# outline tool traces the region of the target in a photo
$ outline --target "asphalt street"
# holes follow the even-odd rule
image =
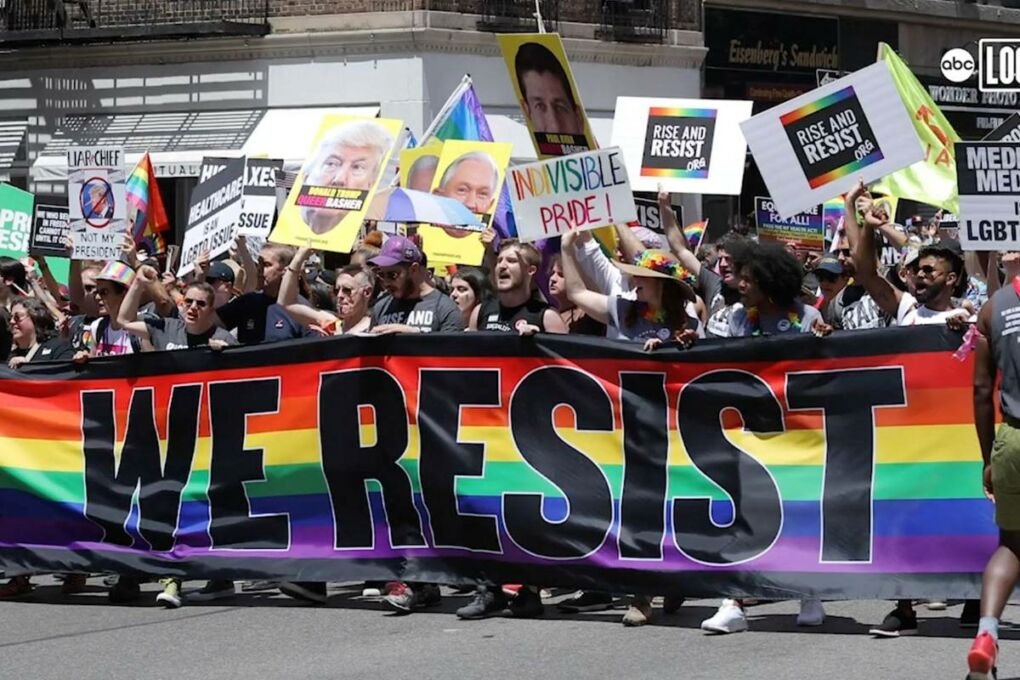
[[[718,602],[707,600],[690,601],[675,615],[663,617],[657,600],[654,620],[643,628],[624,628],[620,622],[624,609],[568,616],[547,605],[545,617],[535,620],[494,619],[461,622],[452,613],[470,596],[446,594],[441,607],[401,617],[390,614],[379,600],[360,597],[360,586],[333,584],[325,607],[301,603],[276,593],[239,594],[232,599],[167,611],[152,605],[159,586],[147,584],[143,602],[129,606],[109,605],[100,579],[91,579],[89,593],[63,598],[54,580],[40,577],[35,592],[21,600],[0,602],[0,677],[32,680],[174,678],[407,678],[426,679],[515,677],[520,678],[669,678],[731,680],[738,678],[816,679],[833,678],[964,678],[965,656],[974,633],[958,628],[959,603],[937,613],[919,605],[920,629],[918,636],[887,640],[872,639],[866,633],[892,606],[880,601],[827,603],[828,621],[818,629],[796,628],[797,602],[766,603],[749,609],[751,632],[727,636],[705,636],[698,623],[713,613]],[[1000,680],[1020,677],[1020,632],[1005,631],[1002,640]],[[1020,619],[1020,612],[1012,605],[1005,616]],[[566,598],[565,591],[546,603]]]

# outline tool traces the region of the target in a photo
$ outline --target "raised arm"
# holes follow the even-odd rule
[[[569,232],[562,237],[562,263],[566,290],[568,299],[589,316],[604,324],[609,324],[609,296],[594,292],[585,288],[576,262],[576,232]]]
[[[875,254],[875,230],[887,217],[882,209],[871,207],[865,217],[865,225],[860,231],[860,240],[852,250],[855,269],[855,278],[862,284],[878,306],[884,313],[896,317],[902,293],[878,273],[878,266]]]
[[[258,276],[257,266],[251,255],[244,235],[239,235],[235,238],[237,254],[237,260],[241,266],[244,272],[244,289],[240,291],[242,294],[255,291],[257,286]]]
[[[298,301],[299,280],[303,273],[304,263],[313,251],[305,246],[298,249],[293,261],[288,265],[284,273],[278,295],[277,302],[296,322],[307,326],[316,325],[324,327],[337,321],[338,317],[325,310],[319,310]]]
[[[156,283],[158,279],[158,271],[148,266],[143,266],[138,270],[134,279],[118,310],[117,323],[131,334],[151,342],[147,324],[143,321],[138,320],[138,311],[145,289]]]
[[[991,329],[992,305],[990,301],[984,305],[978,317],[977,329],[981,334],[977,341],[974,365],[973,388],[973,405],[976,431],[982,456],[984,471],[983,478],[986,492],[992,494],[989,470],[992,446],[995,438],[995,407],[994,394],[997,369],[988,340]]]
[[[856,250],[857,245],[861,239],[861,232],[862,228],[858,219],[856,206],[858,199],[867,194],[867,190],[864,184],[863,180],[859,180],[854,189],[846,194],[844,198],[844,206],[843,229],[847,236],[849,246],[852,250]]]
[[[680,260],[684,267],[696,277],[699,275],[702,266],[700,261],[694,253],[690,250],[687,238],[677,221],[671,204],[669,192],[664,190],[660,184],[657,198],[659,207],[660,218],[667,241],[673,254]]]

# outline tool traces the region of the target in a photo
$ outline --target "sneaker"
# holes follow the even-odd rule
[[[102,582],[105,587],[111,588],[116,585],[120,577],[116,574],[110,574],[103,578]]]
[[[164,606],[164,607],[173,609],[181,607],[182,601],[180,592],[181,588],[181,580],[174,578],[166,578],[159,582],[164,586],[164,590],[156,596],[156,603]]]
[[[120,575],[115,584],[108,593],[108,598],[111,603],[116,604],[125,604],[135,602],[141,598],[140,583],[139,578]]]
[[[568,612],[586,612],[603,611],[612,608],[613,604],[613,597],[608,593],[596,591],[578,591],[575,595],[557,605],[559,609]]]
[[[980,616],[980,600],[965,600],[959,621],[960,627],[966,629],[978,627]]]
[[[236,592],[234,582],[230,580],[209,580],[200,590],[189,592],[186,597],[189,601],[198,602],[204,602],[227,598],[234,596]]]
[[[623,625],[627,627],[633,627],[642,626],[646,624],[650,621],[652,613],[650,598],[644,597],[634,597],[627,610],[622,620]]]
[[[385,582],[377,581],[371,581],[369,582],[365,582],[362,591],[362,597],[381,597],[384,589],[386,585]]]
[[[544,606],[538,592],[529,587],[522,587],[517,596],[511,601],[509,606],[512,616],[516,618],[535,618],[541,616],[544,612]]]
[[[0,599],[8,599],[20,597],[28,594],[32,592],[33,587],[28,576],[17,576],[11,578],[7,583],[0,587]]]
[[[898,637],[904,635],[912,635],[917,633],[917,620],[916,615],[913,611],[908,614],[901,612],[898,607],[887,615],[880,626],[869,630],[869,634],[879,637]]]
[[[66,595],[71,595],[85,592],[87,584],[87,574],[66,574],[61,585],[61,594]]]
[[[241,588],[242,593],[246,593],[263,592],[275,590],[279,588],[280,582],[268,580],[258,580],[254,581],[242,581]]]
[[[928,600],[926,603],[926,608],[930,611],[945,611],[947,608],[947,602],[944,600],[939,600]]]
[[[816,599],[808,599],[806,600],[801,600],[799,613],[796,620],[798,626],[810,627],[821,626],[825,618],[825,612],[821,601]]]
[[[997,641],[988,633],[984,632],[976,637],[968,654],[967,660],[969,668],[968,680],[995,680],[998,649]]]
[[[746,615],[743,609],[733,599],[726,599],[714,615],[701,623],[701,629],[707,632],[721,634],[744,632],[748,629]]]
[[[388,593],[384,598],[384,602],[399,614],[409,614],[417,609],[439,605],[441,601],[441,596],[438,586],[431,584],[420,584],[414,587],[404,583],[389,584],[390,588]]]
[[[280,592],[292,598],[306,601],[318,604],[324,604],[327,600],[327,588],[325,582],[282,582],[279,586]]]
[[[499,615],[507,609],[507,601],[501,590],[497,592],[489,588],[482,587],[476,589],[474,597],[470,603],[456,610],[456,614],[460,619],[474,620]]]
[[[672,615],[679,611],[685,601],[685,597],[666,595],[663,599],[663,604],[662,606],[663,614],[668,615]]]
[[[501,589],[505,597],[509,599],[515,598],[519,594],[521,590],[524,586],[520,584],[503,584]]]

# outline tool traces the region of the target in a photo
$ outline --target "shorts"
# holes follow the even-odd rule
[[[1011,531],[1020,531],[1020,429],[1003,422],[998,428],[991,452],[991,473],[995,504],[996,522],[1000,529]]]

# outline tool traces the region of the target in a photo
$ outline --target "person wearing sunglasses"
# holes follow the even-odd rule
[[[390,236],[378,254],[369,261],[387,294],[381,297],[373,307],[371,331],[376,334],[403,333],[454,332],[464,331],[464,319],[457,305],[447,296],[438,291],[431,283],[424,256],[418,246],[403,236]]]
[[[159,318],[147,317],[143,320],[138,319],[138,308],[146,291],[160,284],[158,272],[150,266],[141,266],[118,311],[117,319],[120,326],[149,345],[156,351],[176,350],[207,346],[216,349],[237,344],[237,340],[226,330],[216,325],[215,302],[215,292],[209,284],[202,282],[194,282],[186,286],[180,308],[181,318]]]
[[[55,321],[44,303],[37,298],[21,298],[15,300],[12,306],[10,324],[10,330],[13,340],[13,347],[8,364],[11,369],[20,369],[24,364],[33,362],[70,360],[74,354],[69,342],[59,337]]]
[[[849,279],[840,260],[832,256],[826,256],[818,260],[814,267],[813,271],[818,281],[818,287],[821,293],[822,300],[818,308],[822,312],[823,321],[837,329],[842,328],[842,315],[844,307],[851,302],[844,299],[848,286]],[[859,300],[860,295],[856,295]]]
[[[342,269],[336,277],[334,288],[336,295],[336,306],[339,316],[328,310],[318,309],[298,300],[299,279],[303,276],[303,265],[312,252],[309,248],[299,248],[293,260],[284,273],[277,301],[296,322],[307,326],[323,335],[341,335],[367,331],[371,321],[369,311],[375,285],[375,277],[371,270],[359,265],[350,265]]]

